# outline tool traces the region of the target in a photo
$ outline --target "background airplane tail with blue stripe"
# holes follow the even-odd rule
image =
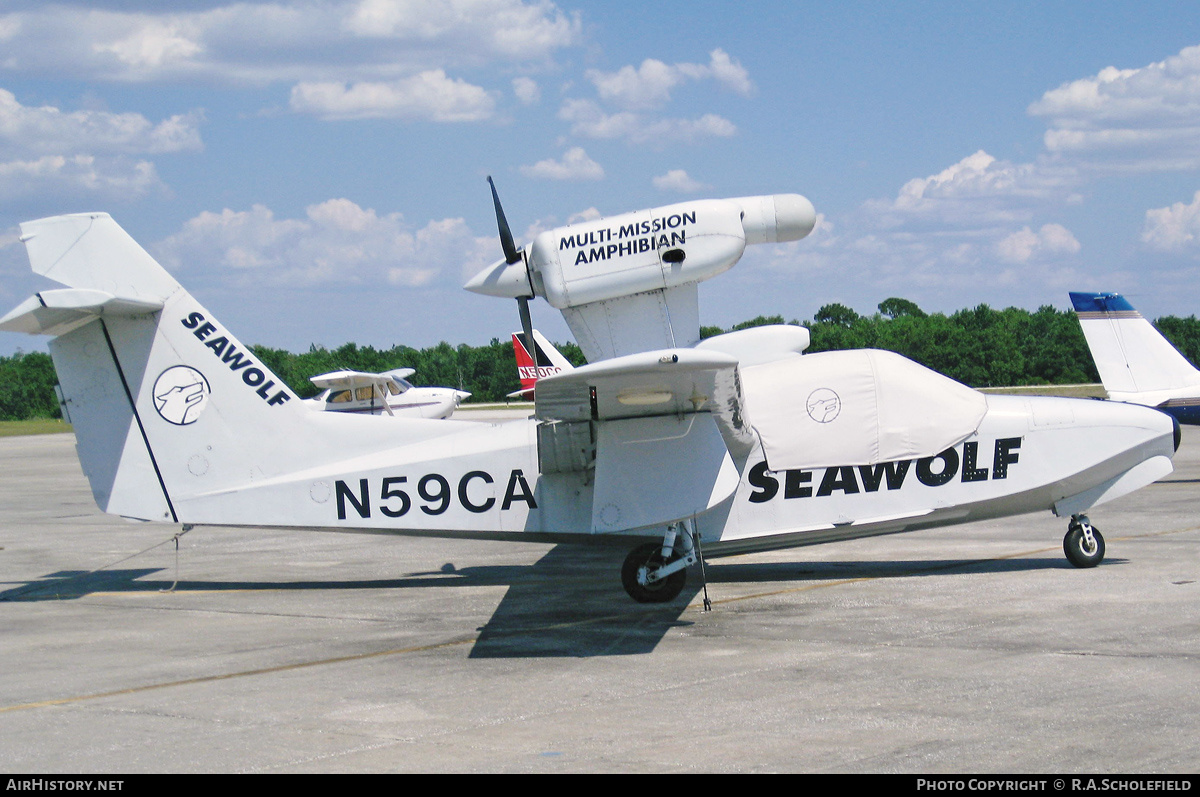
[[[1200,406],[1200,371],[1179,352],[1170,342],[1121,295],[1113,293],[1093,293],[1071,292],[1070,297],[1105,389],[1111,399],[1154,406],[1170,411],[1191,402]]]

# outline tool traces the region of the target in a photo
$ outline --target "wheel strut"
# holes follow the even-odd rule
[[[635,548],[626,558],[621,571],[622,583],[628,594],[638,602],[647,603],[660,603],[672,600],[681,592],[686,580],[686,568],[699,560],[691,521],[686,520],[670,524],[665,531],[662,543],[648,543]]]
[[[1075,567],[1086,568],[1095,567],[1103,560],[1105,553],[1105,543],[1102,535],[1090,522],[1086,515],[1076,513],[1071,519],[1063,544],[1065,556]]]

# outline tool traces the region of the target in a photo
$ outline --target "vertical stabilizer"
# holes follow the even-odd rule
[[[443,421],[403,420],[380,424],[369,418],[340,417],[308,410],[279,378],[105,214],[81,214],[46,219],[21,225],[33,269],[68,286],[41,292],[0,320],[0,329],[57,336],[50,343],[65,409],[73,424],[81,463],[99,506],[106,512],[143,520],[207,523],[265,523],[297,513],[295,497],[276,504],[255,494],[254,487],[304,470],[449,432]]]
[[[535,328],[533,334],[536,345],[537,360],[535,364],[531,347],[527,345],[524,332],[513,332],[512,337],[515,356],[521,388],[509,395],[510,399],[517,397],[531,399],[537,381],[542,378],[573,369],[571,363]]]
[[[73,288],[104,291],[123,298],[160,303],[180,288],[179,284],[131,237],[106,213],[87,213],[51,217],[21,224],[21,240],[25,243],[32,270],[36,273]]]
[[[1147,320],[1122,295],[1111,293],[1072,293],[1070,297],[1105,389],[1112,397],[1133,400],[1128,394],[1144,394],[1200,387],[1200,372]]]

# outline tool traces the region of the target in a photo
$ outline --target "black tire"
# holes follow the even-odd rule
[[[643,565],[657,566],[664,563],[661,553],[662,543],[646,543],[632,550],[625,560],[621,570],[622,585],[629,596],[639,603],[665,603],[671,601],[681,593],[686,581],[686,570],[680,570],[673,573],[665,579],[646,585],[638,584],[637,575],[638,571]]]
[[[1072,524],[1064,539],[1063,546],[1066,557],[1076,568],[1088,568],[1097,566],[1103,559],[1105,554],[1105,542],[1098,529],[1092,526],[1092,533],[1095,543],[1093,549],[1088,548],[1082,528],[1076,524]]]

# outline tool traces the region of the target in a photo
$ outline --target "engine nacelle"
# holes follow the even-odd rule
[[[703,281],[726,271],[739,260],[747,244],[798,240],[808,234],[815,224],[815,209],[805,197],[792,194],[685,202],[558,228],[539,234],[524,253],[524,262],[509,264],[501,261],[477,275],[465,287],[482,294],[510,297],[540,295],[559,310],[630,295]]]

